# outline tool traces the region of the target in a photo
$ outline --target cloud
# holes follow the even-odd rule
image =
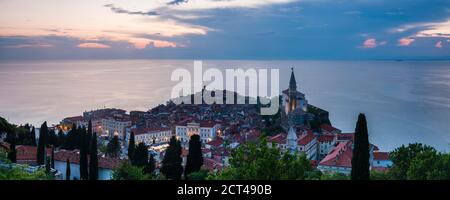
[[[187,0],[175,0],[168,2],[167,5],[178,5],[182,3],[186,3],[189,1]]]
[[[112,9],[110,10],[116,13],[123,14],[138,15],[151,16],[155,16],[160,15],[156,12],[152,11],[145,12],[139,11],[131,11],[118,7],[114,6],[114,4],[107,4],[103,6]]]
[[[435,45],[436,48],[442,48],[442,41],[438,41]]]
[[[415,40],[416,39],[410,38],[402,38],[398,40],[398,45],[401,46],[408,46],[412,44]]]
[[[83,48],[96,49],[106,49],[111,48],[111,46],[99,43],[82,43],[76,46],[79,48]]]

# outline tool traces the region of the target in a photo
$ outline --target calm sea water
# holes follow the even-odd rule
[[[280,88],[287,88],[290,70],[294,66],[299,90],[305,93],[309,103],[320,107],[329,111],[332,124],[345,132],[353,131],[358,113],[362,112],[366,114],[368,121],[370,141],[385,150],[391,150],[399,145],[414,142],[420,142],[432,145],[440,150],[450,151],[450,62],[446,61],[425,62],[365,61],[232,61],[206,60],[203,66],[220,68],[243,67],[279,68],[281,77]],[[65,117],[79,115],[86,110],[107,107],[115,107],[130,110],[146,110],[169,99],[171,88],[177,83],[170,81],[171,72],[177,68],[193,69],[193,61],[189,60],[79,60],[77,61],[1,61],[0,66],[0,115],[17,124],[28,122],[38,125],[44,121],[55,124]]]

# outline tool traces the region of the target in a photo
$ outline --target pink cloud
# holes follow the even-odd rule
[[[19,45],[14,45],[2,46],[5,48],[12,48],[16,49],[23,48],[49,48],[54,46],[50,44],[17,44]]]
[[[79,48],[86,48],[101,49],[112,48],[108,45],[106,45],[99,43],[82,43],[76,46]]]
[[[376,42],[378,41],[374,38],[369,38],[367,39],[363,42],[363,46],[361,47],[366,48],[374,48],[378,46],[382,46],[388,43],[386,41]]]
[[[435,45],[436,48],[442,48],[442,41],[438,41]]]
[[[398,45],[401,46],[408,46],[412,44],[415,40],[416,39],[410,38],[402,38],[398,40]]]

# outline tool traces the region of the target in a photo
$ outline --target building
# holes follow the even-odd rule
[[[104,118],[101,121],[102,135],[105,135],[109,137],[112,137],[116,135],[122,140],[125,139],[126,129],[126,128],[131,126],[131,121],[128,115],[115,115],[110,117]]]
[[[336,144],[337,142],[337,135],[327,134],[322,134],[318,136],[318,143],[319,151],[318,149],[319,156],[318,154],[319,160],[323,159],[326,155],[328,155]]]
[[[80,179],[79,150],[72,150],[74,151],[66,150],[61,150],[55,153],[55,168],[63,174],[64,181],[66,177],[66,173],[67,159],[70,163],[71,175],[70,179]],[[112,177],[113,169],[117,167],[120,163],[120,160],[118,159],[102,157],[98,156],[98,168],[99,166],[98,175],[98,180],[110,180]]]
[[[320,161],[317,168],[321,171],[326,172],[335,173],[350,174],[351,172],[352,166],[351,162],[352,158],[352,148],[353,142],[351,141],[348,141],[344,142],[340,142],[324,159]]]
[[[182,142],[188,142],[191,136],[195,134],[200,136],[202,143],[207,143],[215,139],[218,131],[220,127],[220,124],[212,122],[201,122],[199,123],[195,121],[190,121],[192,122],[183,122],[178,124],[175,128],[176,133],[176,137]]]
[[[377,168],[388,168],[392,166],[393,164],[393,163],[389,158],[389,153],[387,152],[374,152],[373,154],[373,158],[372,167]]]
[[[132,129],[135,135],[135,142],[138,143],[142,142],[148,145],[168,143],[169,142],[171,137],[172,137],[172,132],[171,128],[140,128],[138,129]]]
[[[288,132],[288,134],[284,133],[281,133],[269,138],[268,140],[269,142],[267,146],[272,147],[273,144],[275,148],[279,148],[281,152],[287,152],[285,151],[304,153],[308,159],[313,160],[317,160],[317,155],[318,145],[316,137],[311,130],[304,129],[298,132],[294,127],[291,127]]]
[[[305,112],[307,111],[307,101],[304,94],[298,91],[297,90],[297,85],[294,73],[293,68],[291,68],[291,74],[289,84],[289,88],[285,90],[282,92],[283,102],[283,106],[285,109],[285,113],[288,114],[297,109],[299,109]]]

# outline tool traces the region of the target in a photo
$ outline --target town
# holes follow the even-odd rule
[[[75,129],[89,129],[98,135],[98,179],[107,180],[112,178],[114,169],[129,158],[130,143],[145,144],[148,155],[155,164],[155,173],[159,173],[165,155],[173,136],[180,142],[181,150],[182,166],[186,166],[187,159],[189,152],[189,143],[192,136],[197,135],[201,143],[201,152],[203,159],[202,169],[214,173],[227,169],[233,150],[249,143],[258,143],[262,136],[266,136],[269,148],[278,148],[281,153],[288,152],[302,154],[309,160],[312,167],[326,173],[337,173],[349,175],[352,169],[352,153],[354,138],[354,133],[343,132],[331,124],[328,116],[328,112],[312,105],[307,100],[306,95],[298,91],[294,71],[292,70],[289,81],[289,87],[281,92],[280,112],[276,115],[270,116],[260,116],[258,104],[201,104],[197,105],[183,104],[175,104],[172,100],[146,111],[130,111],[114,108],[107,108],[83,112],[82,115],[65,118],[58,124],[48,128],[58,141],[58,136],[69,138]],[[46,147],[45,156],[53,158],[52,168],[58,179],[84,179],[80,173],[81,149],[67,143],[56,148]],[[369,150],[370,156],[369,162],[371,170],[385,172],[392,164],[389,158],[389,153],[381,151],[375,144],[370,144]],[[32,145],[17,145],[16,150],[16,163],[21,164],[26,164],[36,167],[37,147]],[[7,133],[2,133],[0,147],[8,150],[11,146],[5,142]],[[33,128],[34,140],[39,141],[40,130],[27,126],[28,131]],[[69,167],[70,177],[66,176]],[[207,91],[203,89],[200,95]]]

